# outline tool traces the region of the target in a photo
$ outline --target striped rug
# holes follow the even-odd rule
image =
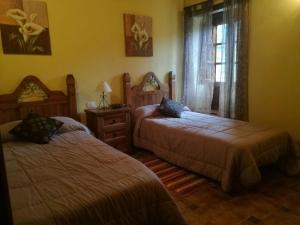
[[[169,163],[151,154],[152,155],[145,155],[133,156],[140,161],[157,175],[169,191],[175,194],[182,196],[186,196],[191,194],[199,190],[203,185],[207,185],[209,183],[208,179],[196,174]]]

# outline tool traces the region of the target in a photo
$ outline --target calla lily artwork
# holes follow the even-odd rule
[[[152,18],[147,16],[139,16],[128,14],[124,14],[124,22],[125,38],[126,56],[153,56],[153,52],[152,27]]]
[[[47,10],[47,6],[45,2],[38,1],[24,0],[0,0],[0,5],[4,6],[0,11],[1,36],[2,38],[3,52],[6,54],[24,54],[47,55],[51,55],[50,39],[49,34]]]

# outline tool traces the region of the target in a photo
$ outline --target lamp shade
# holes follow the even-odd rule
[[[108,93],[112,92],[112,90],[109,84],[105,81],[103,83],[103,89],[102,89],[104,93]]]

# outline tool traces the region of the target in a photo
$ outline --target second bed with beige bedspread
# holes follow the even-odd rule
[[[287,132],[263,126],[258,126],[246,122],[228,119],[215,116],[188,111],[182,112],[182,118],[172,118],[161,116],[156,109],[157,105],[150,105],[136,109],[134,118],[135,122],[134,139],[134,144],[138,147],[144,148],[152,151],[158,156],[170,162],[188,169],[211,178],[220,182],[224,191],[230,191],[237,185],[241,185],[245,187],[250,187],[258,183],[261,179],[261,174],[258,167],[276,163],[289,174],[293,175],[299,172],[300,160],[300,153],[296,146]]]

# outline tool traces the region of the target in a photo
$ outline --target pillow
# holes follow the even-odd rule
[[[188,106],[184,106],[183,111],[191,111],[191,110]]]
[[[58,129],[63,125],[63,122],[59,121],[55,119],[46,117],[36,113],[29,113],[27,117],[19,124],[11,130],[10,129],[10,133],[17,137],[27,141],[29,141],[40,144],[44,144],[49,143],[50,139],[51,136],[55,134]]]
[[[15,127],[23,121],[19,120],[18,121],[14,121],[10,122],[0,125],[0,130],[1,140],[3,143],[15,140],[16,138],[15,136],[9,133],[9,131]]]
[[[133,121],[135,121],[139,118],[141,117],[143,118],[153,116],[158,116],[162,114],[158,111],[159,104],[155,104],[153,105],[148,105],[139,107],[134,110],[133,117]]]
[[[57,120],[63,122],[63,125],[57,130],[56,134],[60,134],[70,132],[79,130],[84,131],[90,134],[91,134],[90,130],[84,125],[81,123],[69,117],[57,116],[55,117],[50,117]]]
[[[175,101],[169,99],[163,98],[161,102],[161,103],[158,108],[159,110],[163,115],[178,118],[182,117],[181,116],[182,111],[184,111],[184,105]]]

